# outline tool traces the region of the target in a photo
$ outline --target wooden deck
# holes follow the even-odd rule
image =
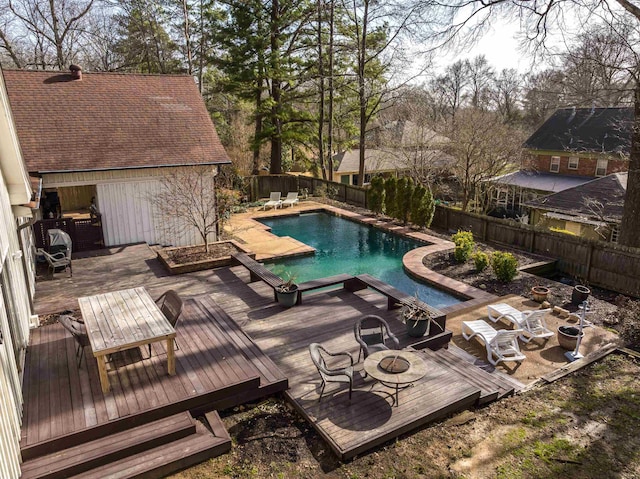
[[[58,323],[33,330],[27,357],[23,385],[25,404],[21,444],[23,459],[31,458],[168,416],[183,411],[203,411],[229,407],[284,390],[288,384],[287,379],[273,362],[232,322],[225,322],[210,300],[207,308],[199,298],[185,300],[184,310],[177,327],[176,376],[168,376],[166,370],[166,352],[164,343],[154,343],[152,358],[142,359],[147,353],[146,346],[144,353],[138,348],[113,355],[108,375],[112,386],[112,392],[102,393],[96,361],[88,347],[81,368],[77,367],[74,341]]]
[[[513,392],[512,385],[498,377],[485,372],[445,350],[439,351],[423,350],[417,351],[428,365],[429,371],[425,377],[407,389],[400,390],[398,407],[392,406],[392,389],[383,386],[370,378],[364,378],[361,364],[357,366],[353,397],[350,403],[345,385],[329,384],[322,401],[318,402],[320,379],[309,355],[308,346],[311,342],[319,342],[332,351],[349,351],[357,358],[358,347],[353,335],[353,325],[363,314],[378,314],[386,319],[395,335],[399,338],[401,347],[409,347],[418,339],[407,336],[404,325],[398,320],[399,310],[387,311],[387,298],[370,290],[352,292],[341,290],[309,294],[303,304],[289,309],[284,309],[272,301],[270,288],[262,283],[250,283],[253,293],[245,296],[236,292],[215,295],[215,300],[254,340],[264,353],[268,355],[288,377],[290,388],[284,394],[302,415],[307,419],[341,459],[348,459],[411,430],[477,404],[490,401]]]

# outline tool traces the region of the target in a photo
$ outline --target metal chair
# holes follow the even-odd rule
[[[360,346],[358,361],[359,363],[361,355],[365,359],[372,353],[379,351],[393,349],[399,349],[399,342],[397,338],[391,331],[386,321],[382,318],[376,315],[366,315],[355,323],[354,328],[354,334],[356,340]],[[386,345],[390,342],[392,347]]]
[[[84,353],[84,348],[89,345],[89,338],[83,323],[68,315],[61,315],[59,318],[59,322],[73,337],[77,343],[76,354],[76,358],[78,358],[78,367],[80,367]]]
[[[322,381],[321,385],[320,396],[318,402],[321,401],[325,386],[327,382],[349,383],[349,399],[351,401],[353,384],[353,369],[354,361],[352,355],[346,352],[331,353],[318,343],[311,343],[309,347],[310,356],[320,375]],[[323,355],[331,357],[348,357],[350,362],[349,366],[341,368],[337,368],[331,369],[327,367],[327,364]]]
[[[155,301],[161,311],[173,328],[176,328],[177,323],[182,311],[183,301],[175,290],[169,290],[164,293]],[[174,342],[176,349],[180,349],[177,342],[174,338]],[[151,355],[151,344],[148,345],[149,353],[149,358]]]

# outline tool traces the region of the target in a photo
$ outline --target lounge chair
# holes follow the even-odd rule
[[[270,194],[270,198],[263,206],[263,210],[266,210],[267,207],[272,207],[275,209],[282,206],[281,193],[282,192],[273,192]]]
[[[382,318],[376,315],[367,315],[358,320],[354,325],[354,332],[355,338],[360,346],[358,361],[360,361],[361,354],[365,360],[371,354],[375,352],[392,349],[399,349],[399,342],[397,338],[391,331],[386,321]]]
[[[527,343],[534,339],[548,339],[555,334],[547,327],[544,316],[552,310],[546,309],[526,311],[520,311],[504,302],[487,306],[489,319],[495,323],[503,318],[513,324],[516,329],[522,329],[523,333],[520,337],[521,340]]]
[[[319,403],[321,399],[327,382],[349,383],[349,399],[351,400],[353,384],[353,369],[354,361],[352,355],[346,352],[331,353],[317,343],[313,343],[309,345],[310,356],[320,375],[322,380],[320,392]],[[330,369],[327,365],[324,355],[330,357],[338,357],[342,356],[349,359],[350,363],[349,366]]]
[[[521,353],[518,342],[518,336],[522,334],[523,330],[497,330],[483,320],[477,320],[475,321],[466,321],[462,322],[462,336],[468,341],[476,336],[483,341],[487,352],[487,360],[494,366],[501,362],[508,361],[522,362],[527,357]]]
[[[289,192],[286,197],[282,202],[282,207],[286,206],[290,206],[292,207],[296,204],[298,203],[298,193],[296,192]]]

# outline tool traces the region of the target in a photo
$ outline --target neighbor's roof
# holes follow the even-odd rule
[[[592,180],[582,185],[525,203],[527,207],[549,211],[556,213],[562,213],[607,221],[617,222],[622,218],[624,202],[626,192],[628,173],[616,173]]]
[[[427,163],[434,168],[445,168],[454,161],[452,157],[441,151],[425,149],[419,152],[399,149],[371,149],[367,148],[365,151],[365,171],[369,173],[380,171],[384,171],[405,170],[411,167],[409,164],[413,158],[420,158],[421,161]],[[333,158],[335,171],[342,173],[359,171],[359,149],[352,149],[336,154]]]
[[[230,162],[192,77],[180,75],[151,75],[83,72],[82,80],[73,80],[70,74],[63,72],[15,70],[4,70],[4,78],[25,162],[30,172],[82,171],[202,164],[218,164]]]
[[[592,180],[592,177],[573,176],[542,172],[524,170],[520,170],[515,172],[491,178],[486,181],[505,185],[516,186],[522,188],[555,193],[578,186]]]
[[[634,116],[633,108],[625,107],[616,107],[612,108],[576,108],[560,109],[554,112],[536,132],[525,142],[524,147],[535,150],[542,150],[605,153],[629,154],[631,142],[631,134]]]

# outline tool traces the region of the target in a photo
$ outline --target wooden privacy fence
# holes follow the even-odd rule
[[[617,245],[544,230],[510,220],[499,219],[460,211],[438,205],[435,212],[432,227],[453,232],[459,230],[472,231],[476,239],[485,242],[506,245],[537,254],[557,259],[557,267],[560,272],[575,278],[584,283],[635,296],[640,298],[640,249],[624,247]]]
[[[262,198],[268,198],[271,192],[281,192],[283,196],[290,192],[301,191],[305,189],[309,195],[316,195],[322,191],[333,199],[353,205],[366,208],[367,206],[366,189],[361,187],[353,186],[312,177],[289,175],[270,175],[268,176],[255,176],[251,177],[251,200],[256,201]]]

